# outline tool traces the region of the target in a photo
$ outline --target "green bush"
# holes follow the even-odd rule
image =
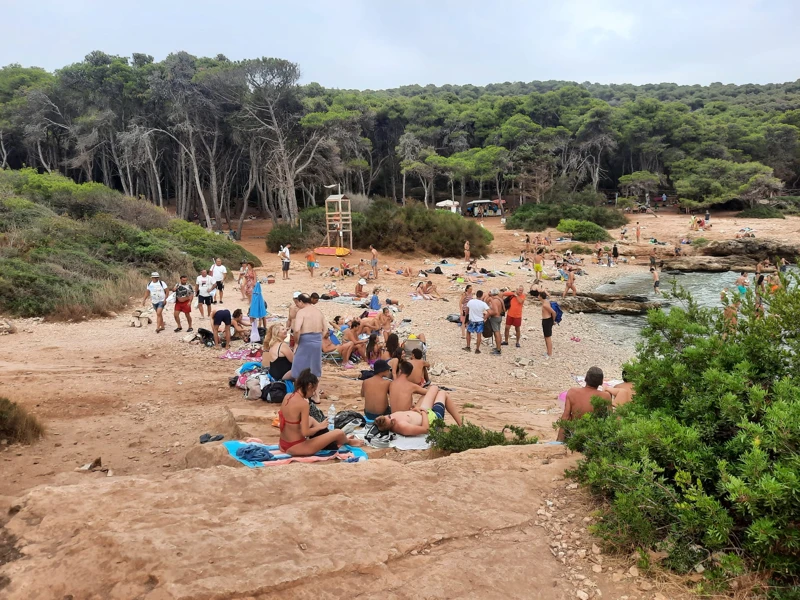
[[[777,586],[788,589],[800,584],[800,385],[795,378],[800,369],[800,341],[796,325],[800,316],[800,277],[790,274],[780,289],[763,297],[766,316],[751,295],[744,297],[736,323],[724,318],[721,310],[700,308],[686,293],[677,292],[670,312],[650,311],[634,361],[625,366],[637,392],[633,401],[617,409],[612,417],[592,413],[577,421],[558,423],[567,430],[569,448],[584,455],[573,475],[603,499],[602,517],[594,529],[609,545],[627,551],[637,548],[667,551],[666,566],[686,572],[698,563],[717,568],[729,551],[740,554],[752,569],[769,573]]]
[[[452,452],[460,452],[471,449],[476,449],[500,445],[517,445],[534,444],[538,442],[538,437],[529,437],[523,428],[515,426],[507,425],[499,432],[489,430],[467,422],[462,425],[444,425],[441,420],[435,420],[426,439],[440,450]],[[507,438],[505,434],[506,429],[514,434],[513,438]]]
[[[703,247],[709,244],[709,240],[708,239],[703,237],[700,237],[693,240],[692,239],[691,245],[695,247]]]
[[[566,250],[571,250],[574,254],[585,255],[589,255],[594,253],[592,248],[583,244],[571,244]]]
[[[785,219],[783,212],[776,208],[771,206],[764,206],[762,205],[746,209],[738,213],[737,217],[745,218],[768,219]]]
[[[602,206],[589,206],[581,204],[568,203],[564,204],[526,204],[519,208],[506,220],[506,229],[522,229],[526,231],[542,231],[548,228],[557,227],[558,223],[564,219],[569,219],[589,221],[605,228],[622,227],[627,221],[625,215],[619,210]]]
[[[292,248],[298,250],[307,246],[305,235],[299,228],[284,224],[273,226],[266,239],[266,247],[271,252],[278,252],[283,245],[291,244]]]
[[[4,397],[0,397],[0,440],[4,440],[10,443],[19,443],[30,444],[36,441],[42,437],[44,433],[44,428],[35,417],[31,415],[22,407]]]
[[[609,241],[611,238],[607,231],[598,225],[592,222],[572,219],[563,219],[558,223],[557,230],[563,233],[571,234],[573,240],[587,242]]]

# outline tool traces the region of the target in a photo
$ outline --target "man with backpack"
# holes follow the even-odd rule
[[[193,332],[191,312],[191,306],[194,295],[194,290],[189,283],[186,275],[181,275],[179,283],[175,285],[173,291],[175,294],[175,300],[174,317],[178,327],[173,331],[178,332],[183,330],[180,315],[182,312],[186,315],[188,327],[187,332],[189,333]]]
[[[153,308],[156,312],[156,322],[157,320],[156,334],[165,329],[163,318],[163,310],[166,305],[166,296],[167,284],[161,280],[158,271],[151,273],[151,280],[146,289],[147,290],[142,303],[144,307],[148,297],[150,298]]]
[[[509,291],[504,292],[504,302],[506,310],[506,320],[503,345],[507,346],[509,341],[510,331],[512,325],[515,329],[516,339],[516,347],[520,348],[522,317],[523,308],[526,297],[523,286],[519,286],[515,292]]]
[[[541,305],[541,314],[543,335],[545,340],[546,348],[545,358],[549,360],[553,356],[552,333],[553,327],[557,319],[557,314],[548,299],[548,293],[542,289],[539,293],[539,297]]]
[[[488,313],[489,319],[489,324],[495,344],[495,348],[491,352],[492,355],[500,355],[502,318],[505,314],[505,306],[503,301],[500,296],[500,292],[496,287],[490,291],[489,304],[490,309]]]

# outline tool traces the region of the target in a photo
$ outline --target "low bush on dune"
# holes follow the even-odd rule
[[[5,440],[9,443],[17,443],[30,444],[36,441],[42,437],[44,433],[44,428],[36,418],[28,413],[25,409],[16,403],[11,401],[4,397],[0,397],[0,440]]]
[[[77,184],[58,175],[41,175],[30,169],[20,171],[0,171],[0,312],[26,317],[47,315],[69,318],[102,314],[117,310],[126,304],[131,296],[142,295],[150,271],[158,270],[169,283],[180,273],[192,275],[209,265],[214,257],[220,257],[232,267],[245,258],[259,264],[255,256],[223,237],[208,232],[200,227],[178,219],[172,219],[162,210],[142,200],[127,198],[114,191],[97,184]]]
[[[519,445],[534,444],[538,442],[538,437],[528,436],[523,428],[507,424],[500,432],[489,430],[467,422],[462,425],[445,425],[438,419],[430,429],[427,440],[441,450],[451,452],[460,452],[472,449],[478,449],[492,446]],[[510,439],[505,435],[506,429],[514,434]]]
[[[800,579],[800,386],[795,376],[800,370],[800,343],[796,325],[800,316],[800,278],[791,275],[776,292],[762,292],[762,306],[748,292],[735,322],[717,310],[700,308],[686,293],[678,292],[670,312],[650,311],[634,361],[625,367],[637,390],[634,400],[610,414],[606,411],[588,415],[577,421],[558,423],[567,430],[569,448],[584,455],[573,475],[601,499],[601,516],[593,531],[618,551],[647,550],[666,552],[665,566],[684,573],[703,565],[706,578],[698,593],[725,592],[727,584],[748,568],[771,578],[770,598],[795,598]]]
[[[746,209],[738,213],[737,217],[745,218],[766,219],[786,219],[782,211],[772,206],[757,206],[755,207]]]
[[[600,226],[592,222],[570,219],[563,219],[558,223],[557,230],[563,233],[571,234],[572,239],[577,241],[588,242],[609,241],[611,238],[607,231]]]
[[[354,248],[367,248],[371,245],[378,249],[399,252],[412,252],[418,250],[442,256],[462,256],[465,239],[470,241],[472,255],[479,256],[489,254],[489,246],[493,238],[492,234],[473,220],[466,219],[449,211],[429,210],[419,203],[410,203],[404,207],[388,200],[376,200],[369,203],[365,213],[352,212]],[[267,249],[273,252],[278,251],[280,246],[289,243],[298,248],[311,247],[322,243],[325,236],[325,213],[322,207],[303,210],[300,216],[303,223],[303,229],[282,224],[272,229],[267,239]]]
[[[591,222],[603,228],[614,228],[624,226],[627,222],[625,215],[619,210],[602,206],[589,206],[582,204],[566,203],[564,204],[526,204],[515,210],[506,222],[506,229],[522,229],[526,231],[543,231],[549,228],[557,227],[558,223],[564,219],[571,219]]]

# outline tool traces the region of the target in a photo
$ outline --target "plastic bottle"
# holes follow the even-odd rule
[[[334,425],[336,412],[333,402],[331,404],[328,411],[328,430],[331,431],[334,429]]]

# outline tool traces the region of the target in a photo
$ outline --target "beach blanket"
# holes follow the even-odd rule
[[[305,368],[309,368],[314,375],[320,377],[322,373],[322,333],[304,333],[299,336],[298,344],[294,352],[294,358],[292,364],[292,375],[295,380]]]
[[[433,445],[427,441],[427,434],[422,434],[424,435],[411,436],[396,435],[395,439],[390,442],[390,446],[395,448],[398,450],[427,450]]]
[[[239,441],[227,441],[222,444],[231,456],[239,462],[250,468],[256,468],[267,466],[288,464],[294,462],[302,462],[309,463],[325,461],[334,459],[346,462],[359,462],[368,459],[367,453],[359,447],[343,446],[338,452],[330,450],[323,450],[312,456],[306,457],[295,457],[281,452],[278,445],[249,444]],[[260,447],[272,454],[272,460],[262,462],[245,460],[236,455],[240,448],[251,445]]]
[[[262,354],[262,350],[255,350],[255,351],[248,347],[244,347],[237,350],[228,350],[218,358],[220,359],[235,360],[243,360],[258,361],[260,362]]]

